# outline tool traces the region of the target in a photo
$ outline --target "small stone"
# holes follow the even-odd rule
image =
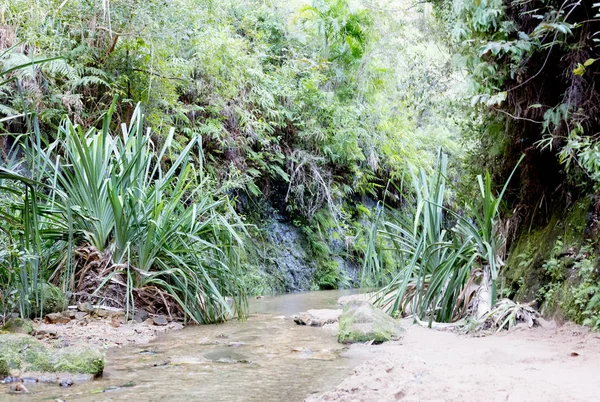
[[[12,392],[19,393],[29,393],[28,389],[22,384],[21,383],[17,383],[13,385],[12,384],[10,388]]]
[[[180,330],[184,328],[184,325],[180,323],[176,322],[172,322],[169,324],[169,328],[172,330],[176,331]]]
[[[299,325],[304,325],[318,327],[322,327],[327,324],[332,324],[337,323],[338,319],[342,312],[342,310],[323,309],[317,309],[313,310],[309,310],[305,312],[293,317],[294,321]]]
[[[61,381],[60,382],[60,387],[66,388],[71,386],[73,385],[73,381],[70,379],[65,379]]]
[[[157,326],[165,326],[169,323],[168,322],[167,318],[163,315],[159,315],[154,317],[153,318],[153,324]]]
[[[98,317],[104,317],[108,316],[108,314],[107,310],[100,308],[96,310],[95,313]]]
[[[67,323],[71,320],[70,319],[69,317],[64,315],[61,313],[50,313],[52,314],[47,314],[44,318],[46,322],[52,324],[63,323]]]
[[[151,318],[146,319],[144,322],[146,325],[154,325],[154,320]]]
[[[80,303],[77,305],[77,309],[81,312],[89,313],[93,311],[92,305],[88,302],[84,302],[86,303]]]
[[[75,317],[74,318],[79,321],[81,321],[85,319],[88,315],[88,313],[81,311],[79,311],[75,313]]]
[[[146,311],[142,309],[136,309],[133,318],[134,321],[140,323],[145,321],[149,317],[149,313]]]
[[[124,317],[125,315],[125,311],[121,309],[105,306],[95,306],[94,313],[99,317],[120,317],[120,316]]]

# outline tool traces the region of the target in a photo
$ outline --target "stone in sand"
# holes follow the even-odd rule
[[[403,331],[398,322],[379,309],[364,301],[351,301],[345,307],[339,319],[339,324],[338,341],[341,343],[346,343],[365,342],[372,341],[376,343],[380,343],[399,338]]]
[[[327,324],[333,324],[337,322],[342,311],[338,309],[337,310],[331,309],[312,309],[314,310],[309,310],[293,317],[294,320],[297,324],[317,327],[321,327]]]
[[[47,323],[53,324],[62,323],[66,323],[70,322],[71,319],[66,315],[62,313],[50,313],[52,314],[47,314],[44,319]]]
[[[169,323],[168,322],[167,318],[163,315],[159,315],[154,317],[153,318],[153,324],[159,326],[165,326]]]

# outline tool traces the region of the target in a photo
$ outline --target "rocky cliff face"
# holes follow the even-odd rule
[[[289,223],[275,220],[267,227],[267,238],[270,248],[270,255],[268,258],[267,269],[281,279],[283,290],[287,292],[308,290],[311,288],[312,280],[317,269],[314,259],[311,257],[307,240],[300,229]]]

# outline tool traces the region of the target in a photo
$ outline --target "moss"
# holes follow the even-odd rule
[[[402,330],[397,321],[392,318],[370,304],[366,302],[358,301],[352,301],[346,305],[339,319],[339,326],[338,341],[341,343],[348,343],[372,341],[376,343],[382,343],[398,337]]]
[[[102,374],[104,369],[104,355],[99,351],[95,349],[69,348],[65,348],[53,353],[49,360],[54,371],[59,372],[65,372],[87,374],[98,376]]]
[[[518,301],[528,302],[535,300],[540,301],[542,312],[550,314],[561,314],[571,295],[569,290],[572,282],[572,268],[576,261],[575,255],[585,243],[589,212],[591,207],[591,199],[585,198],[575,203],[566,214],[562,211],[556,211],[550,220],[545,226],[523,232],[511,248],[502,276],[505,295],[513,298]]]
[[[11,318],[2,326],[2,330],[11,333],[31,334],[33,331],[33,325],[32,321],[24,319],[18,318]]]
[[[13,372],[62,372],[82,374],[89,374],[100,377],[104,368],[104,356],[100,351],[92,349],[68,348],[54,350],[46,348],[43,344],[33,337],[21,334],[6,334],[0,336],[0,374],[7,375]]]

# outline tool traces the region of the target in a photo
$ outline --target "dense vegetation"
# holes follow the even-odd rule
[[[598,245],[583,238],[593,238],[600,167],[598,137],[598,5],[580,1],[494,0],[433,0],[431,4],[390,1],[315,0],[311,3],[267,0],[221,1],[110,1],[6,0],[0,3],[0,227],[0,278],[4,314],[41,315],[60,298],[100,302],[132,310],[141,307],[202,323],[222,320],[233,313],[243,314],[246,295],[281,290],[261,267],[270,256],[264,235],[274,218],[300,227],[317,266],[313,288],[333,288],[348,282],[337,257],[364,266],[361,285],[382,288],[382,303],[392,314],[414,314],[422,320],[451,321],[488,314],[498,299],[532,297],[524,290],[535,289],[537,300],[545,304],[567,282],[570,298],[563,307],[575,320],[597,325],[600,314],[593,263]],[[547,225],[557,226],[551,210],[569,208],[585,198],[591,217],[581,225],[581,236],[552,235],[548,252],[530,250],[524,243]],[[573,275],[551,267],[573,268],[572,263],[548,263],[568,250],[579,269]],[[508,246],[515,248],[503,266]]]

